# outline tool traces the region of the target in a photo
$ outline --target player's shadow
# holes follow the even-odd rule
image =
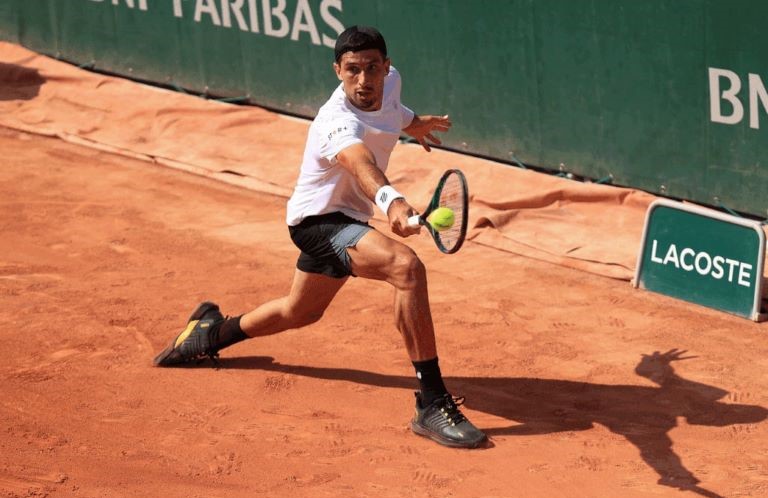
[[[684,465],[672,448],[672,442],[668,434],[676,425],[676,417],[684,417],[689,424],[723,427],[738,424],[753,424],[767,419],[768,410],[760,406],[719,402],[729,393],[723,389],[682,378],[674,372],[670,362],[693,358],[683,356],[684,352],[672,350],[665,353],[656,352],[643,356],[634,370],[637,374],[654,382],[659,387],[648,387],[632,385],[609,385],[551,379],[495,377],[490,378],[448,377],[446,383],[452,392],[466,396],[466,407],[513,421],[514,425],[503,428],[485,429],[489,435],[520,435],[549,434],[554,432],[587,430],[598,424],[623,437],[639,449],[641,458],[661,476],[657,483],[709,497],[719,497],[715,493],[698,486],[699,480]],[[323,379],[346,381],[375,386],[414,389],[416,381],[411,377],[387,375],[346,368],[327,368],[281,364],[268,357],[243,357],[220,360],[223,367],[267,370]]]
[[[30,100],[36,97],[39,93],[40,88],[47,80],[39,74],[38,70],[14,64],[0,63],[0,101],[21,100]]]

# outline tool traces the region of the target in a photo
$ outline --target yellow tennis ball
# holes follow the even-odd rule
[[[455,221],[454,211],[446,207],[439,207],[432,212],[427,218],[427,220],[434,229],[438,231],[442,231],[451,228]]]

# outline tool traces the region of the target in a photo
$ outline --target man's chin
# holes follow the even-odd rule
[[[359,109],[365,111],[374,111],[379,109],[378,103],[374,101],[364,101],[358,100],[352,103]]]
[[[377,99],[373,98],[367,98],[357,94],[353,96],[347,95],[348,100],[357,108],[364,111],[374,111],[380,109],[380,103]]]

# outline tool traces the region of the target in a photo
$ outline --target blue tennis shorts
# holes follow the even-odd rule
[[[355,246],[358,242],[372,227],[366,223],[354,219],[340,212],[307,217],[295,226],[289,226],[289,230],[292,241],[302,251],[295,266],[300,270],[310,273],[317,273],[336,278],[344,278],[348,276],[354,276],[351,270],[347,248]]]

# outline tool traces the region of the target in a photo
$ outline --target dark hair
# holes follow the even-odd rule
[[[349,51],[356,52],[369,49],[378,49],[386,60],[387,54],[387,50],[385,40],[379,31],[374,27],[356,25],[348,28],[342,32],[336,40],[335,49],[335,61],[338,63],[344,53]]]

